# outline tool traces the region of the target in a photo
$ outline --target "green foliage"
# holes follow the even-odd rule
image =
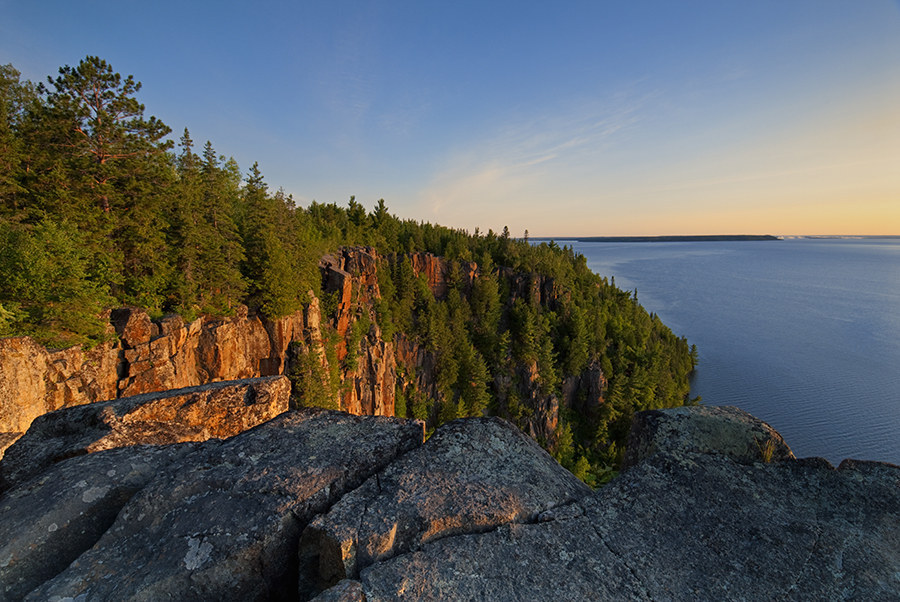
[[[438,419],[436,425],[437,426],[447,423],[460,417],[459,407],[457,403],[451,400],[442,401],[439,406]]]
[[[462,339],[460,343],[460,371],[457,383],[457,389],[459,400],[459,413],[463,416],[483,416],[490,402],[490,394],[489,387],[490,374],[485,361],[471,343]]]
[[[430,418],[431,410],[433,406],[433,400],[429,399],[424,393],[414,389],[410,401],[412,412],[412,417],[416,419],[426,421]]]
[[[336,402],[337,395],[330,378],[323,365],[323,358],[315,351],[294,343],[292,347],[293,364],[288,375],[292,384],[292,398],[298,407],[320,407],[328,409],[339,409]]]
[[[254,163],[248,175],[243,193],[243,216],[240,229],[245,248],[245,257],[242,267],[243,275],[250,284],[248,304],[270,318],[286,315],[300,307],[300,291],[294,276],[289,248],[279,231],[280,215],[285,208],[283,199],[269,195],[258,164]]]
[[[168,246],[175,251],[175,268],[168,294],[167,308],[183,314],[197,311],[214,315],[229,314],[234,306],[242,302],[247,286],[239,267],[245,256],[236,223],[240,198],[239,177],[233,165],[223,164],[208,141],[205,146],[202,159],[192,152],[193,142],[186,128],[179,144],[183,150],[176,160],[177,180],[173,186],[170,211],[170,226],[167,231]]]
[[[574,442],[572,430],[568,421],[561,421],[558,428],[557,437],[557,442],[552,455],[560,464],[571,470],[574,465]]]
[[[27,106],[33,102],[36,96],[35,87],[28,82],[20,82],[20,73],[10,65],[0,65],[0,215],[17,211],[22,200],[21,196],[26,190],[20,183],[23,176],[23,141],[16,131],[21,128]]]
[[[408,403],[406,395],[402,386],[399,383],[395,385],[395,409],[394,416],[401,418],[406,418],[408,411],[407,405]]]
[[[522,362],[536,362],[538,352],[538,331],[536,309],[520,298],[515,300],[509,318],[512,337],[512,347],[515,358]]]
[[[344,370],[348,372],[356,372],[358,365],[358,361],[360,354],[360,346],[362,341],[368,334],[371,328],[371,323],[367,314],[363,313],[358,319],[354,321],[350,327],[346,343],[347,347],[347,354],[344,359],[343,364]]]
[[[0,336],[4,336],[12,332],[14,324],[21,319],[16,312],[6,308],[0,303]]]
[[[0,282],[5,283],[0,292],[0,302],[7,307],[1,317],[4,330],[11,333],[31,335],[45,345],[60,348],[75,345],[91,346],[106,338],[106,321],[100,316],[110,300],[103,287],[91,281],[88,276],[89,256],[83,252],[84,248],[79,232],[69,224],[46,220],[34,225],[0,223]]]
[[[154,313],[173,311],[185,316],[229,314],[240,304],[274,319],[301,309],[312,293],[321,299],[326,359],[296,349],[292,372],[295,396],[304,404],[335,406],[340,390],[340,370],[356,370],[357,352],[374,319],[387,341],[400,334],[419,343],[433,355],[436,391],[420,392],[412,381],[397,384],[397,411],[428,421],[430,427],[459,416],[504,415],[523,428],[532,426],[538,401],[574,388],[576,399],[587,399],[580,375],[600,367],[609,383],[603,399],[597,406],[566,410],[557,434],[545,434],[556,459],[593,485],[604,481],[619,462],[633,412],[688,403],[688,377],[698,362],[697,352],[639,305],[636,293],[623,291],[588,270],[585,258],[552,242],[537,244],[511,238],[509,231],[476,233],[397,218],[380,198],[370,212],[352,196],[346,206],[315,202],[301,208],[282,190],[271,191],[255,163],[244,178],[236,162],[218,154],[208,141],[199,155],[186,128],[175,153],[167,126],[154,117],[147,118],[137,96],[142,86],[131,76],[121,76],[99,57],[88,56],[75,67],[64,66],[45,86],[22,81],[12,65],[0,66],[0,335],[31,334],[50,346],[93,345],[106,336],[105,309],[124,304],[140,305]],[[380,295],[371,309],[354,301],[352,315],[356,317],[345,340],[339,342],[330,321],[336,319],[338,293],[323,293],[318,263],[323,254],[351,245],[372,245],[381,257],[377,275]],[[430,253],[447,259],[447,293],[436,297],[425,278],[414,269],[413,253]],[[342,366],[335,356],[340,342],[350,350]]]
[[[499,329],[502,313],[498,282],[493,266],[493,262],[489,253],[483,253],[479,266],[479,274],[473,286],[470,303],[472,316],[470,329],[472,334],[473,343],[485,357],[494,358],[499,350]]]
[[[107,268],[105,276],[124,302],[157,309],[164,300],[161,292],[169,278],[169,265],[164,235],[165,219],[162,209],[163,193],[173,178],[167,150],[172,142],[165,140],[171,129],[154,117],[144,118],[144,107],[135,97],[142,85],[131,76],[123,77],[99,57],[88,56],[75,67],[61,67],[57,77],[38,87],[44,101],[31,109],[33,154],[29,159],[35,164],[24,184],[48,171],[53,175],[46,180],[60,184],[57,189],[35,188],[37,206],[42,207],[57,219],[65,219],[89,235],[87,241],[96,260]]]
[[[571,468],[571,472],[578,478],[592,487],[597,485],[593,481],[590,470],[591,466],[588,460],[583,456],[579,456]]]

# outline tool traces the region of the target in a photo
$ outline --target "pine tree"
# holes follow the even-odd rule
[[[286,248],[278,234],[276,204],[270,196],[257,163],[254,163],[248,175],[243,193],[244,217],[241,230],[246,252],[243,273],[249,284],[249,304],[269,317],[279,317],[298,309],[301,305],[293,271]]]
[[[245,259],[244,248],[237,224],[237,214],[241,203],[240,170],[232,158],[221,165],[222,157],[218,157],[211,143],[207,141],[204,147],[203,158],[200,163],[201,185],[200,211],[208,234],[201,238],[200,257],[203,268],[200,278],[200,304],[203,311],[220,314],[227,313],[243,300],[248,286],[239,268]]]
[[[499,327],[501,315],[501,306],[498,281],[493,269],[493,263],[488,253],[484,253],[479,264],[479,271],[474,283],[471,296],[472,324],[471,329],[474,344],[486,358],[496,357],[498,347]]]
[[[22,169],[23,151],[21,139],[17,131],[24,114],[26,106],[36,99],[34,88],[29,82],[20,82],[20,73],[10,64],[0,66],[0,215],[21,218],[22,194],[26,191],[21,184],[23,174]]]
[[[378,243],[387,249],[395,249],[397,246],[398,234],[398,220],[390,214],[386,206],[384,199],[379,199],[373,211],[370,215],[372,225],[379,238]]]
[[[539,347],[539,332],[538,317],[533,307],[521,299],[516,299],[510,315],[512,336],[512,349],[515,358],[523,362],[533,362],[538,359]]]
[[[486,364],[480,353],[466,340],[462,345],[462,355],[460,373],[458,381],[458,386],[460,393],[460,414],[467,416],[482,416],[487,408],[490,401],[490,395],[488,385],[491,377]]]
[[[4,307],[4,320],[19,334],[30,334],[43,344],[60,348],[75,345],[91,346],[104,338],[106,322],[99,315],[110,302],[103,287],[88,278],[88,266],[90,261],[82,235],[72,225],[47,219],[37,224],[12,224],[0,221],[0,297],[0,306]]]
[[[168,244],[176,252],[175,267],[169,293],[169,305],[183,315],[191,316],[196,310],[200,295],[200,286],[199,279],[202,268],[200,260],[200,247],[203,239],[201,206],[201,183],[198,158],[193,151],[193,142],[186,127],[180,141],[181,153],[176,160],[178,179],[171,196]]]
[[[107,62],[95,56],[88,56],[76,67],[65,66],[59,69],[58,78],[48,78],[52,91],[42,85],[40,89],[47,94],[47,101],[52,113],[66,125],[58,144],[64,148],[73,160],[80,159],[80,165],[90,177],[90,183],[97,205],[105,212],[129,208],[118,195],[114,183],[123,176],[116,168],[123,160],[163,154],[172,144],[164,139],[172,130],[155,117],[144,118],[143,113],[145,108],[134,96],[142,87],[130,74],[123,79]]]
[[[39,141],[48,150],[39,162],[39,179],[61,178],[64,182],[62,191],[51,188],[44,189],[43,206],[53,215],[70,220],[89,234],[98,279],[106,279],[114,288],[121,301],[149,308],[160,307],[170,268],[164,234],[165,224],[161,204],[173,175],[166,150],[172,145],[165,138],[171,129],[155,117],[143,118],[144,106],[134,97],[142,86],[130,75],[124,78],[98,57],[88,56],[75,67],[63,66],[55,79],[48,78],[49,87],[41,85],[38,90],[47,98],[44,106],[33,114]]]

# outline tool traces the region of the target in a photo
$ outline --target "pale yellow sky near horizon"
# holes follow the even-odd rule
[[[513,212],[502,216],[517,237],[527,228],[532,236],[710,234],[736,233],[790,235],[900,235],[900,102],[900,76],[897,81],[876,82],[869,90],[848,90],[817,107],[795,107],[781,114],[739,116],[745,121],[698,124],[693,140],[683,134],[683,124],[663,120],[659,129],[644,130],[656,107],[637,104],[635,109],[616,108],[599,115],[586,108],[584,116],[571,116],[569,121],[548,119],[543,128],[531,123],[505,129],[501,134],[460,152],[448,160],[449,167],[423,194],[431,200],[431,221],[468,229],[502,228],[496,207],[515,207]],[[654,148],[641,138],[657,134],[662,142]],[[602,125],[594,128],[584,126],[593,118]]]
[[[371,210],[381,197],[396,216],[470,230],[503,230],[540,237],[735,233],[900,235],[900,0],[756,0],[748,2],[644,0],[550,3],[458,2],[356,2],[241,4],[222,10],[161,0],[149,11],[138,3],[107,11],[101,3],[7,2],[0,25],[0,56],[37,82],[90,52],[144,83],[139,100],[178,135],[187,126],[198,144],[209,139],[219,153],[234,157],[244,173],[257,161],[271,189],[282,188],[304,206],[313,201],[345,205],[351,196]]]

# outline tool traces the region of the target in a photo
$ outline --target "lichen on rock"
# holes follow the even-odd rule
[[[107,449],[143,444],[158,445],[230,437],[269,420],[289,409],[290,384],[285,376],[212,383],[201,386],[141,395],[63,409],[38,417],[26,434],[6,450],[5,460],[0,466],[0,491],[30,478],[55,462],[66,458]]]
[[[427,542],[455,534],[484,532],[503,524],[531,521],[543,512],[587,495],[590,489],[564,469],[533,441],[509,423],[499,418],[457,419],[439,428],[425,445],[403,456],[345,496],[326,514],[316,518],[304,532],[300,547],[301,565],[309,565],[308,584],[301,586],[302,593],[309,594],[345,578],[356,578],[360,570],[374,563],[415,549]]]

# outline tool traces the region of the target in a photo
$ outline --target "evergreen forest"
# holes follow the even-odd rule
[[[108,309],[136,305],[157,316],[179,313],[187,321],[201,315],[226,316],[245,304],[251,312],[277,319],[309,304],[309,291],[321,299],[324,310],[333,302],[323,290],[319,258],[342,247],[366,245],[385,258],[378,277],[381,294],[374,317],[384,341],[403,334],[435,354],[440,400],[425,399],[415,390],[397,391],[397,413],[425,419],[431,427],[460,416],[499,415],[524,425],[533,409],[531,400],[521,398],[516,382],[531,373],[540,397],[561,396],[564,384],[592,367],[601,369],[608,382],[603,405],[588,413],[561,404],[558,431],[542,443],[566,466],[591,485],[603,481],[620,459],[633,411],[688,404],[689,376],[696,363],[696,351],[640,306],[635,293],[624,291],[589,270],[584,257],[552,242],[538,244],[512,237],[507,229],[469,232],[393,216],[382,199],[369,209],[351,197],[347,204],[313,202],[299,207],[290,195],[267,184],[258,164],[243,168],[208,142],[197,144],[186,129],[177,134],[155,117],[148,117],[139,99],[141,84],[91,55],[40,83],[26,82],[12,65],[0,66],[0,336],[30,336],[48,347],[91,346],[108,337]],[[438,255],[458,266],[477,264],[477,276],[469,287],[454,267],[446,296],[438,299],[412,269],[410,254],[422,252]],[[541,302],[515,293],[521,279],[553,283],[553,302]],[[315,393],[299,378],[300,403],[314,403]],[[370,325],[362,324],[352,336],[365,337]]]

